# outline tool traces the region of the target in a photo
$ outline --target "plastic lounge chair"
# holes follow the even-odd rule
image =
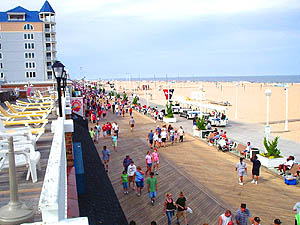
[[[37,117],[39,119],[45,119],[47,116],[47,114],[27,114],[21,115],[8,113],[1,105],[0,108],[0,113],[4,116],[7,121],[13,120],[17,118],[25,118],[29,120],[30,120],[34,117]]]
[[[37,167],[40,171],[41,168],[40,163],[40,152],[36,151],[30,145],[26,144],[23,142],[14,141],[15,163],[16,167],[28,166],[28,170],[26,180],[29,180],[30,174],[32,179],[33,183],[37,182]],[[5,139],[0,143],[3,147],[0,151],[0,171],[9,167],[8,154],[8,142],[7,138],[10,136],[16,136],[16,134],[1,134],[1,137]],[[17,135],[22,135],[22,133],[21,133]]]
[[[45,114],[50,115],[48,114],[52,111],[48,110],[30,111],[21,111],[21,112],[19,111],[10,104],[10,102],[6,101],[4,102],[10,111],[11,113],[20,115],[29,114]]]
[[[299,165],[296,163],[294,163],[292,167],[290,167],[292,168],[286,171],[289,175],[290,174],[294,176],[297,176],[297,172],[299,168]]]
[[[52,102],[38,103],[32,103],[19,100],[16,100],[16,104],[20,106],[42,106],[51,105],[54,103]]]
[[[4,121],[2,120],[3,125],[5,126],[22,125],[26,126],[27,128],[30,125],[42,125],[39,127],[43,128],[48,123],[48,119],[40,119],[36,120],[22,120],[8,121]]]
[[[6,134],[10,134],[23,133],[23,137],[24,136],[26,135],[27,139],[33,141],[34,143],[37,142],[41,135],[45,133],[45,128],[37,128],[21,127],[10,129],[5,128],[1,120],[0,121],[0,133]],[[13,137],[16,138],[16,136]],[[22,138],[23,140],[25,139],[23,138]]]
[[[19,111],[34,110],[52,110],[50,109],[54,106],[52,105],[38,105],[34,106],[30,105],[26,105],[22,106],[18,105],[13,105],[15,108],[21,110]]]

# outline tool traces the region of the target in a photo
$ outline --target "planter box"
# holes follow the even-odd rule
[[[196,136],[202,138],[200,139],[205,139],[206,137],[209,133],[210,132],[212,131],[210,130],[203,130],[193,129],[193,136]]]
[[[286,162],[287,157],[279,158],[270,159],[260,155],[257,155],[258,159],[261,163],[261,165],[262,165],[269,168],[273,167],[277,167],[281,164],[284,164],[282,163]]]
[[[176,123],[176,118],[175,117],[173,118],[169,118],[163,117],[163,122],[168,123]]]

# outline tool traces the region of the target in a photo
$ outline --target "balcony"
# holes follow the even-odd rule
[[[47,37],[45,38],[46,42],[56,42],[55,38],[51,37],[53,38]]]
[[[56,32],[54,26],[51,30],[51,28],[45,28],[45,32],[48,33],[55,33]]]

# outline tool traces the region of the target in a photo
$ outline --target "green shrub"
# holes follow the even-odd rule
[[[138,102],[137,96],[135,96],[132,102],[132,105],[136,105]]]
[[[120,94],[118,93],[116,96],[116,98],[120,98]]]
[[[267,152],[265,155],[267,157],[272,158],[270,157],[274,158],[278,158],[280,157],[280,153],[281,153],[279,149],[277,148],[278,144],[278,141],[279,137],[277,137],[279,136],[275,137],[273,141],[268,141],[265,136],[264,139],[264,146]]]
[[[204,118],[204,116],[202,116],[201,120],[198,116],[196,123],[197,129],[201,130],[205,130],[206,128],[207,123]]]
[[[165,118],[174,118],[172,107],[172,103],[171,103],[168,105],[167,103],[166,108],[167,108]]]
[[[114,91],[111,91],[109,95],[112,96],[114,96]]]
[[[123,100],[127,101],[128,99],[127,94],[125,92],[123,95]]]

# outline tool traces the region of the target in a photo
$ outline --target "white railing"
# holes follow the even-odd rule
[[[50,223],[58,222],[67,218],[67,181],[66,164],[67,166],[66,157],[65,137],[64,132],[64,118],[58,118],[57,121],[53,122],[52,127],[55,131],[54,134],[45,177],[42,190],[39,204],[39,208],[42,214],[43,222]]]

